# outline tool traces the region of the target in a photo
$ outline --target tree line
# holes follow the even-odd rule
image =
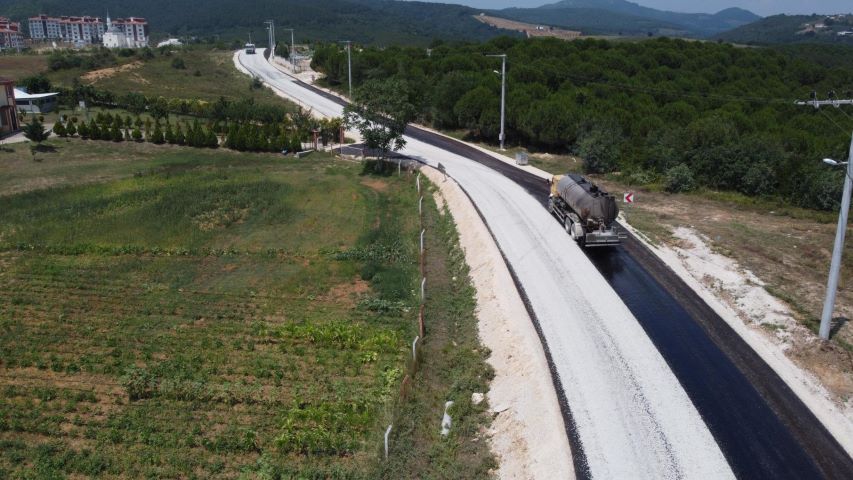
[[[498,38],[485,43],[434,44],[430,50],[411,47],[353,48],[353,83],[357,86],[372,82],[398,82],[408,102],[416,108],[416,121],[447,130],[465,129],[472,139],[496,142],[500,126],[500,61],[485,54],[507,53],[507,143],[544,151],[576,153],[584,159],[587,172],[617,172],[634,184],[660,183],[674,191],[701,187],[741,192],[748,195],[780,197],[798,206],[821,209],[837,208],[840,199],[843,173],[820,164],[823,157],[845,158],[853,124],[852,112],[794,106],[794,99],[807,99],[812,91],[846,93],[853,88],[853,68],[846,65],[823,65],[772,50],[739,48],[730,45],[665,39],[625,42]],[[327,83],[343,90],[347,80],[346,51],[336,44],[318,46],[312,66],[326,74]]]
[[[62,115],[52,126],[53,133],[62,138],[77,137],[86,140],[98,140],[120,142],[147,142],[155,144],[168,144],[201,148],[217,148],[221,146],[240,151],[265,152],[296,152],[302,150],[302,144],[311,141],[316,132],[318,142],[325,146],[338,140],[342,123],[341,119],[315,119],[301,111],[288,117],[279,122],[263,123],[239,120],[233,121],[218,121],[214,119],[171,122],[168,118],[146,118],[100,112],[87,121],[75,115]],[[34,118],[23,127],[27,138],[39,143],[47,139],[47,133],[39,118]]]

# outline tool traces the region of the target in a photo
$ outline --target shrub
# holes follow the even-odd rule
[[[183,59],[179,57],[177,57],[172,60],[171,64],[172,68],[176,69],[180,69],[182,70],[187,68]]]
[[[690,191],[696,189],[696,183],[691,169],[685,164],[680,164],[668,169],[665,175],[666,183],[665,187],[668,192],[674,193]]]
[[[67,135],[67,131],[61,121],[57,121],[52,128],[53,132],[57,135],[61,137],[66,137]]]

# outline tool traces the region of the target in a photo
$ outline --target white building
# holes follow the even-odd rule
[[[123,47],[132,48],[139,48],[148,46],[149,35],[147,22],[144,18],[136,17],[121,18],[111,21],[108,16],[108,23],[115,27],[117,33],[123,34],[124,38],[124,43]],[[109,48],[116,48],[110,47],[104,43]],[[121,44],[121,41],[116,42]]]
[[[78,17],[70,16],[50,17],[44,14],[29,18],[29,26],[30,38],[37,41],[54,40],[69,42],[78,45],[88,45],[100,42],[106,28],[100,17]]]
[[[181,41],[179,39],[173,38],[169,38],[169,39],[162,41],[157,44],[157,48],[168,46],[179,46],[183,45]]]
[[[24,47],[20,23],[14,22],[5,17],[0,17],[0,51],[7,50],[19,50]]]
[[[18,111],[33,113],[47,113],[56,108],[58,93],[50,93],[30,94],[23,90],[15,88],[14,91],[15,103]]]
[[[124,32],[119,29],[118,26],[112,23],[109,16],[107,16],[107,29],[103,36],[103,45],[107,48],[128,48],[128,43]]]

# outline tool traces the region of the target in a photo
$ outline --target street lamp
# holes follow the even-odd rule
[[[348,67],[348,75],[349,93],[349,97],[352,101],[352,84],[351,61],[351,41],[347,40],[348,41],[341,41],[347,45]]]
[[[274,24],[273,20],[268,20],[263,22],[269,26],[267,28],[269,33],[268,38],[270,49],[270,53],[269,60],[272,64],[275,56],[275,39]]]
[[[290,57],[292,68],[295,73],[295,62],[294,58],[295,48],[294,33],[294,29],[292,28],[285,28],[282,30],[289,30],[291,33],[291,42]]]
[[[502,79],[501,88],[501,124],[499,137],[500,145],[500,149],[504,151],[505,135],[505,105],[506,83],[506,62],[507,54],[495,54],[493,55],[485,55],[488,57],[500,57],[502,61],[501,75]]]
[[[819,329],[819,336],[824,340],[829,340],[830,329],[840,271],[842,254],[850,205],[851,188],[853,190],[853,137],[851,137],[851,143],[847,162],[841,162],[827,158],[823,159],[824,163],[834,166],[846,165],[846,173],[844,182],[842,203],[838,219],[838,223],[828,281],[826,296]]]

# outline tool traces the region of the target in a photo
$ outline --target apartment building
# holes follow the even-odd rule
[[[44,14],[29,18],[29,26],[30,38],[37,41],[52,40],[68,42],[78,45],[87,45],[100,43],[107,28],[101,18],[85,16],[80,17],[72,16],[50,17]]]
[[[23,47],[23,36],[20,23],[11,21],[11,20],[5,17],[0,17],[0,51],[8,49],[17,50]]]
[[[148,24],[144,18],[137,17],[119,18],[111,21],[108,16],[108,32],[111,34],[104,38],[104,45],[108,48],[139,48],[148,46],[149,37]]]

